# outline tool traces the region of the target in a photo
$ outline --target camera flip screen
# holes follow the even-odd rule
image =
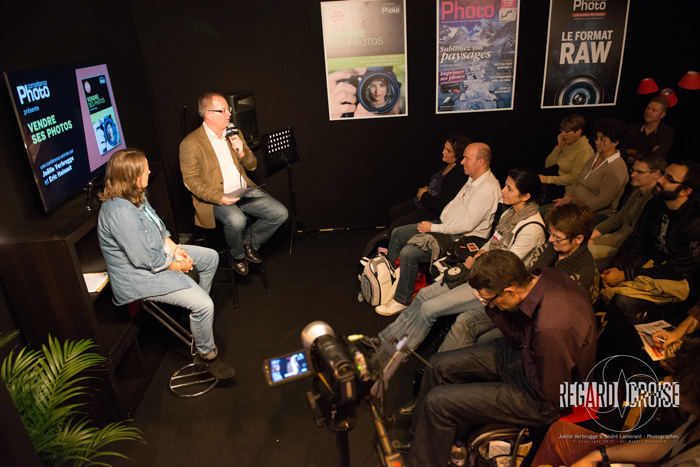
[[[310,376],[314,374],[309,365],[309,361],[307,353],[303,349],[292,353],[267,359],[264,364],[264,373],[268,385],[274,386],[294,381]]]

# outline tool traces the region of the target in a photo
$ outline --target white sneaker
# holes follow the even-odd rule
[[[377,306],[375,309],[376,313],[385,316],[391,316],[401,312],[402,311],[407,308],[407,305],[404,305],[392,299],[385,304]]]

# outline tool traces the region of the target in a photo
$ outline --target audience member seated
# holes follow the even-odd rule
[[[546,223],[549,228],[549,241],[537,248],[529,264],[529,269],[536,269],[544,267],[554,267],[566,273],[587,291],[592,303],[598,299],[600,276],[588,247],[587,243],[595,224],[595,218],[589,207],[570,204],[550,209],[545,216]],[[453,350],[485,342],[503,336],[489,316],[481,303],[477,301],[464,307],[464,311],[457,317],[440,348],[440,352]]]
[[[652,338],[656,346],[664,350],[683,339],[687,335],[691,334],[699,329],[698,322],[700,319],[700,300],[688,310],[688,315],[681,324],[671,331],[659,331],[653,334]]]
[[[601,273],[604,287],[602,294],[616,307],[623,312],[634,325],[638,322],[638,315],[645,311],[652,312],[657,309],[657,304],[677,303],[686,300],[689,294],[689,280],[700,268],[700,200],[698,196],[700,188],[700,165],[692,161],[678,161],[668,166],[653,190],[654,198],[646,204],[632,232],[624,242],[611,262],[611,267]]]
[[[188,135],[180,144],[180,166],[185,186],[191,192],[195,211],[195,224],[206,229],[215,229],[217,220],[222,224],[225,237],[234,261],[233,266],[237,273],[244,275],[248,273],[248,262],[255,263],[263,262],[258,251],[287,218],[288,214],[286,207],[259,188],[247,177],[246,170],[256,170],[257,159],[244,140],[237,134],[228,137],[225,130],[230,123],[231,109],[223,96],[216,93],[206,93],[199,98],[198,111],[203,120],[203,125]],[[239,196],[233,195],[238,189],[252,188],[249,193]],[[251,226],[247,215],[253,215],[256,219]]]
[[[121,150],[114,154],[107,163],[104,191],[98,195],[103,202],[99,213],[97,230],[100,247],[105,259],[115,304],[124,305],[146,298],[159,302],[174,305],[189,310],[190,327],[194,341],[194,362],[198,368],[222,379],[233,378],[235,371],[218,357],[213,333],[214,305],[209,293],[218,264],[218,254],[213,250],[193,245],[181,246],[175,244],[164,224],[149,203],[145,195],[150,170],[145,155],[138,150]],[[187,275],[195,266],[199,273],[199,284]]]
[[[597,225],[589,241],[589,248],[595,259],[601,260],[614,257],[620,246],[632,231],[643,208],[652,197],[652,191],[661,175],[666,170],[666,161],[659,154],[642,152],[634,156],[635,161],[630,172],[630,180],[631,192],[629,198],[622,208],[610,217]],[[610,260],[597,263],[599,267],[606,268]]]
[[[408,465],[415,467],[442,467],[447,465],[454,440],[463,430],[476,424],[507,423],[526,425],[547,425],[559,418],[560,383],[582,382],[594,366],[596,354],[596,324],[588,293],[564,272],[553,268],[544,268],[530,272],[514,253],[503,250],[492,250],[475,260],[469,279],[474,295],[488,308],[487,312],[506,337],[455,351],[438,353],[431,359],[432,367],[427,368],[422,381],[412,427],[415,434],[412,440]]]
[[[549,169],[546,174],[540,174],[540,180],[545,186],[546,198],[543,202],[550,203],[554,199],[563,197],[565,193],[565,187],[574,183],[586,162],[595,154],[587,137],[583,134],[585,126],[585,120],[583,116],[574,114],[563,119],[560,125],[560,132],[557,138],[557,144],[545,161],[545,168]]]
[[[666,115],[668,107],[668,100],[663,97],[654,97],[649,103],[644,112],[644,121],[630,124],[628,128],[628,141],[625,158],[631,165],[634,161],[633,156],[639,152],[655,152],[666,159],[672,146],[674,136],[674,132],[672,128],[665,124],[662,120]]]
[[[596,141],[596,155],[587,161],[583,169],[574,183],[566,188],[566,195],[562,198],[555,200],[555,206],[571,203],[586,204],[596,213],[601,221],[615,211],[628,179],[628,169],[617,148],[618,144],[624,139],[626,132],[625,124],[621,120],[613,119],[603,119],[595,123]]]
[[[697,363],[700,358],[700,341],[693,339],[684,342],[673,357],[668,358],[663,364],[674,382],[678,383],[679,403],[681,409],[691,414],[688,420],[669,435],[640,439],[625,443],[621,436],[609,437],[599,436],[597,432],[586,429],[568,422],[558,421],[551,426],[531,465],[536,466],[552,466],[595,467],[601,464],[605,465],[646,464],[661,467],[696,467],[700,458],[700,424],[698,418],[700,414],[700,367]],[[595,444],[584,440],[596,440]],[[605,447],[594,447],[597,444]]]
[[[518,257],[527,261],[531,258],[533,252],[545,239],[543,222],[535,199],[542,189],[537,173],[531,169],[512,169],[509,174],[502,192],[504,202],[511,207],[502,214],[493,236],[475,256],[467,258],[465,265],[468,271],[474,263],[475,258],[488,251],[498,249],[505,249],[515,253]],[[408,337],[405,348],[416,349],[426,337],[437,318],[462,312],[466,308],[484,308],[472,293],[472,289],[467,282],[464,275],[465,282],[451,289],[445,282],[437,282],[420,290],[416,298],[407,309],[403,311],[395,321],[379,333],[380,340],[389,344],[403,337]]]
[[[438,220],[429,221],[398,227],[392,232],[388,250],[387,259],[393,264],[400,257],[400,274],[394,298],[385,304],[376,308],[377,313],[384,315],[393,315],[405,309],[412,300],[415,283],[420,265],[428,263],[432,253],[408,242],[416,235],[432,232],[448,234],[454,239],[462,235],[484,238],[488,237],[497,207],[501,199],[500,186],[498,181],[489,169],[492,155],[489,146],[484,143],[472,143],[465,148],[462,164],[465,174],[469,176],[468,180],[457,195],[443,210]]]
[[[446,165],[430,177],[427,185],[418,189],[416,197],[391,207],[388,212],[389,226],[389,234],[396,227],[439,218],[443,209],[457,194],[467,181],[468,177],[460,167],[465,147],[471,142],[467,136],[457,135],[449,138],[444,144],[442,152],[442,162]]]

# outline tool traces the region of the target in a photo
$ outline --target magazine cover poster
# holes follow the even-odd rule
[[[330,120],[345,120],[353,118],[371,118],[407,115],[407,78],[405,20],[405,0],[397,1],[333,1],[321,2],[323,32]]]
[[[499,110],[513,110],[519,15],[519,2],[515,0],[437,0],[437,98],[436,113],[448,113]]]
[[[625,42],[629,2],[625,0],[613,1],[581,0],[551,0],[549,27],[541,108],[556,108],[570,106],[591,106],[614,105],[616,101]]]

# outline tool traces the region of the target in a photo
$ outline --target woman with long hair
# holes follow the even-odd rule
[[[132,149],[117,151],[107,163],[104,189],[99,196],[102,204],[98,219],[98,239],[107,267],[115,304],[122,305],[147,298],[153,301],[175,305],[189,310],[190,326],[194,342],[194,362],[198,368],[222,379],[233,378],[234,370],[219,359],[213,335],[214,306],[209,293],[218,264],[218,254],[213,250],[193,245],[182,246],[175,243],[165,225],[147,200],[146,189],[150,172],[148,162],[143,152]],[[199,284],[189,276],[195,267],[199,273]]]

